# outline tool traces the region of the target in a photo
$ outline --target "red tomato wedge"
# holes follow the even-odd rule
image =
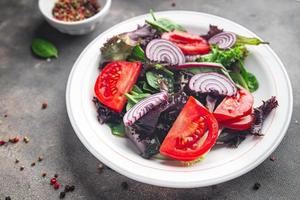
[[[211,149],[216,142],[218,135],[218,123],[214,116],[199,102],[195,98],[191,96],[183,108],[163,142],[160,148],[160,153],[166,156],[182,161],[191,161],[196,159],[203,155]]]
[[[237,95],[229,97],[229,96],[224,98],[223,100],[215,110],[214,113],[215,118],[219,121],[217,122],[224,122],[222,121],[237,119],[250,114],[252,111],[252,109],[254,101],[252,94],[245,89],[241,88],[238,92]]]
[[[250,113],[249,115],[247,115],[238,119],[235,119],[222,122],[222,125],[223,127],[235,130],[237,130],[241,131],[250,129],[251,126],[253,121],[253,117]]]
[[[177,45],[182,51],[185,55],[191,55],[206,54],[210,52],[210,47],[207,41],[203,38],[198,35],[192,34],[191,33],[176,31],[176,30],[171,32],[167,32],[162,35],[162,39],[165,39],[170,41]]]
[[[106,65],[100,73],[95,84],[94,89],[95,94],[99,101],[106,106],[113,110],[117,112],[121,112],[126,102],[126,98],[124,94],[130,91],[135,83],[139,75],[141,68],[141,64],[142,63],[138,62],[115,61]]]

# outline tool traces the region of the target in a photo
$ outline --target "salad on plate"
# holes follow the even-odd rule
[[[207,33],[191,33],[182,26],[166,18],[157,18],[151,11],[152,19],[146,20],[144,25],[139,25],[136,30],[117,35],[109,39],[101,48],[101,62],[99,68],[100,72],[94,86],[94,101],[98,114],[98,119],[101,124],[107,124],[111,129],[112,134],[127,138],[135,144],[141,156],[145,158],[162,159],[166,158],[191,163],[199,161],[211,150],[214,145],[227,145],[237,147],[247,136],[263,137],[262,129],[264,121],[271,111],[279,105],[274,95],[254,109],[254,98],[251,93],[255,92],[259,87],[259,83],[254,74],[247,70],[244,62],[248,55],[247,45],[269,44],[257,38],[249,38],[221,28],[214,25],[209,25]]]

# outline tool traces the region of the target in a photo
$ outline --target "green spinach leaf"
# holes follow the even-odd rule
[[[146,24],[147,23],[154,28],[161,32],[169,32],[175,30],[184,32],[186,31],[181,25],[177,24],[174,22],[166,18],[160,18],[155,21],[153,20],[146,20]]]
[[[45,58],[49,58],[53,57],[57,58],[58,56],[58,51],[54,44],[46,40],[38,38],[37,38],[33,40],[32,43],[31,47],[34,54],[40,57]]]
[[[154,28],[161,32],[169,32],[174,30],[181,31],[185,32],[186,31],[184,27],[174,22],[169,19],[165,18],[159,18],[157,19],[154,15],[154,14],[153,10],[150,10],[150,13],[153,19],[154,20],[146,20],[146,24],[147,23]]]
[[[167,87],[169,92],[173,92],[174,90],[174,84],[175,80],[174,80],[173,76],[168,75],[162,71],[150,71],[146,72],[146,79],[148,84],[153,88],[157,90],[160,90],[161,88],[160,84],[163,80]]]
[[[142,89],[146,92],[148,92],[152,94],[157,93],[157,90],[153,88],[152,88],[146,81],[142,83]]]
[[[147,61],[147,58],[146,58],[144,50],[142,49],[140,45],[137,45],[133,48],[130,58],[132,60],[138,61],[145,62]]]
[[[137,103],[143,99],[151,95],[152,94],[146,93],[145,93],[136,85],[135,84],[131,92],[130,93],[126,93],[125,95],[128,101],[127,100],[126,110],[128,111],[130,109]]]
[[[248,90],[249,90],[248,85],[240,73],[236,72],[233,72],[233,71],[229,73],[233,81],[237,84],[238,84],[244,88]]]
[[[252,92],[256,91],[259,87],[259,83],[257,79],[256,78],[252,73],[248,72],[247,78],[248,78],[247,82],[248,86],[250,92]]]
[[[123,123],[118,124],[108,123],[106,124],[110,127],[112,134],[120,137],[124,137],[126,136],[125,131],[125,129]]]

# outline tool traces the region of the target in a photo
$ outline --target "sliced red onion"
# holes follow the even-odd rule
[[[185,58],[186,62],[194,62],[199,58],[202,56],[200,55],[185,55]]]
[[[146,55],[149,60],[154,61],[169,63],[173,65],[183,64],[185,62],[185,58],[183,53],[180,48],[179,49],[176,45],[169,41],[164,39],[155,39],[150,41],[146,47]]]
[[[131,126],[132,124],[143,116],[150,110],[164,102],[166,102],[168,98],[167,92],[164,91],[164,92],[157,93],[150,96],[142,100],[136,104],[129,110],[126,113],[123,118],[124,125],[127,126]]]
[[[218,63],[208,62],[189,62],[175,66],[176,69],[194,68],[199,68],[203,67],[208,68],[212,68],[223,69],[224,67],[224,66]]]
[[[229,32],[222,32],[210,38],[208,42],[211,44],[215,44],[221,49],[226,49],[230,48],[236,43],[237,37],[235,33]]]
[[[223,75],[215,72],[208,72],[206,73],[200,73],[193,76],[190,80],[189,84],[189,88],[193,91],[203,93],[213,93],[218,95],[231,96],[235,95],[237,93],[237,89],[234,82]]]
[[[217,100],[218,99],[211,96],[212,95],[207,95],[206,100],[206,106],[210,112],[213,112],[214,111]]]

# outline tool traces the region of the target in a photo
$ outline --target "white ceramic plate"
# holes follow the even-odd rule
[[[100,35],[87,46],[81,54],[74,65],[69,77],[66,94],[67,109],[71,123],[78,137],[90,152],[101,161],[118,172],[133,179],[146,183],[160,186],[180,188],[186,188],[206,186],[224,182],[244,174],[260,164],[272,153],[279,144],[284,136],[288,127],[291,118],[293,103],[292,92],[290,82],[286,71],[282,63],[275,53],[267,45],[255,46],[248,46],[251,54],[246,60],[246,66],[248,70],[255,74],[259,81],[260,85],[259,90],[253,94],[255,98],[255,105],[259,105],[264,100],[269,98],[274,95],[277,97],[280,106],[274,111],[273,111],[265,122],[263,128],[264,137],[248,137],[237,149],[227,148],[215,148],[206,156],[205,160],[190,167],[184,167],[175,161],[151,160],[146,160],[139,156],[136,149],[128,139],[113,136],[107,126],[99,124],[95,107],[92,102],[93,94],[93,86],[99,72],[97,69],[100,57],[100,53],[99,49],[106,40],[114,35],[135,29],[138,24],[143,24],[145,19],[150,18],[150,15],[142,15],[128,20],[114,26]],[[254,33],[243,27],[233,22],[223,18],[207,14],[197,12],[179,11],[158,12],[156,15],[160,17],[167,17],[186,27],[190,31],[196,33],[205,33],[208,29],[209,24],[213,24],[236,33],[247,36],[257,37]]]

